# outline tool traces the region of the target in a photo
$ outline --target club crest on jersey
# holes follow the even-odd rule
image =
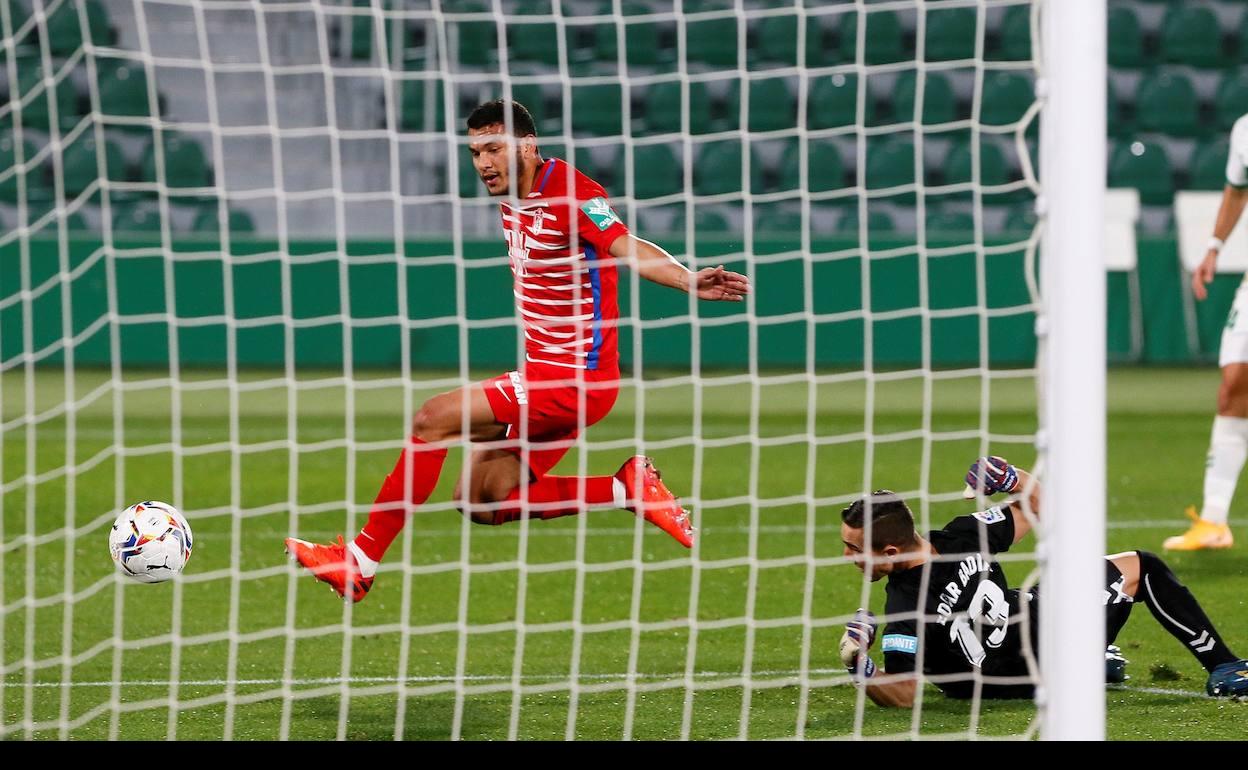
[[[600,231],[604,231],[614,224],[620,221],[617,215],[612,209],[606,199],[598,196],[584,203],[582,210],[598,228]]]
[[[1000,506],[994,506],[986,511],[973,513],[973,517],[986,524],[992,524],[1001,522],[1005,520],[1005,515]]]

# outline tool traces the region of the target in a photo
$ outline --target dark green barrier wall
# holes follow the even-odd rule
[[[156,243],[118,243],[115,258],[105,258],[97,240],[73,240],[63,266],[56,242],[29,242],[29,278],[36,298],[22,302],[22,245],[0,248],[0,356],[6,363],[26,349],[52,349],[47,362],[62,361],[64,291],[69,293],[69,334],[83,337],[74,348],[77,364],[110,363],[109,274],[113,271],[121,359],[125,365],[162,365],[174,344],[182,365],[216,366],[228,358],[226,316],[236,318],[235,353],[241,365],[282,365],[289,345],[298,366],[341,366],[348,349],[356,367],[395,367],[401,359],[401,313],[411,322],[410,350],[413,367],[458,367],[465,337],[470,366],[500,368],[515,365],[517,345],[513,300],[501,239],[464,243],[465,267],[452,265],[450,242],[407,242],[398,256],[392,242],[352,242],[341,260],[333,242],[290,243],[291,260],[282,261],[277,242],[256,241],[233,246],[234,257],[223,261],[215,242],[176,243],[179,260],[165,260]],[[875,241],[869,265],[863,262],[851,240],[816,241],[813,261],[797,257],[798,242],[776,237],[755,242],[756,265],[728,261],[729,268],[751,272],[756,289],[754,325],[741,305],[699,303],[693,308],[684,294],[645,283],[638,302],[642,353],[647,366],[686,368],[696,352],[704,367],[746,367],[754,328],[758,360],[763,367],[804,367],[810,344],[817,366],[860,367],[868,353],[875,368],[912,366],[924,360],[923,339],[931,340],[928,355],[933,366],[978,365],[981,361],[981,326],[986,334],[987,358],[996,365],[1028,364],[1035,356],[1021,250],[978,257],[970,251],[929,258],[922,271],[916,255],[879,256],[914,244],[903,241]],[[1197,357],[1187,344],[1175,243],[1170,239],[1141,240],[1139,273],[1144,325],[1143,361],[1160,363],[1189,362]],[[1131,319],[1127,277],[1115,274],[1110,281],[1110,356],[1121,360],[1131,352]],[[1197,308],[1201,349],[1213,351],[1238,279],[1227,276],[1216,281],[1212,298]],[[709,238],[696,244],[702,265],[715,263],[714,255],[741,252],[740,240]],[[620,347],[627,366],[636,355],[635,326],[625,321]],[[622,315],[632,316],[630,281],[623,277]],[[174,312],[178,323],[144,317]],[[484,327],[461,331],[460,316]],[[677,254],[686,251],[680,241],[663,243]],[[396,285],[405,279],[404,310]]]

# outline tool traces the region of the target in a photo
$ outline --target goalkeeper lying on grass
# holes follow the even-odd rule
[[[860,609],[843,634],[839,651],[844,664],[866,688],[869,698],[880,706],[911,707],[921,678],[913,674],[921,661],[923,675],[950,697],[971,698],[980,679],[983,698],[1026,698],[1034,695],[1027,650],[1037,650],[1040,591],[1010,589],[994,554],[1008,550],[1031,530],[1022,500],[1011,500],[980,512],[959,517],[924,537],[916,533],[913,515],[903,500],[891,492],[880,491],[851,503],[842,513],[844,551],[873,582],[887,576],[885,612],[888,620],[882,639],[884,670],[877,670],[868,654],[876,635],[874,617]],[[1248,662],[1232,653],[1194,597],[1156,555],[1143,551],[1131,551],[1106,557],[1105,602],[1107,643],[1112,644],[1137,601],[1145,604],[1157,620],[1208,670],[1207,692],[1212,696],[1248,697]],[[1038,516],[1040,505],[1039,485],[1028,473],[997,457],[981,458],[968,471],[967,483],[990,494],[1026,491],[1030,510]],[[864,540],[868,515],[871,526],[870,555]]]

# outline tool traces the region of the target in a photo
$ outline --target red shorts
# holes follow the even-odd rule
[[[497,422],[507,427],[505,436],[510,442],[502,447],[526,460],[534,479],[544,476],[561,460],[579,434],[579,429],[595,424],[609,413],[619,394],[619,373],[582,372],[578,370],[529,363],[522,372],[514,371],[486,380],[481,384]],[[527,449],[520,445],[521,439],[529,441]]]

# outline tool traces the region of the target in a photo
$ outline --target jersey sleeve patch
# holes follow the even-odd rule
[[[993,524],[1005,521],[1006,515],[1000,506],[994,506],[984,511],[973,513],[972,516],[985,524]]]
[[[886,653],[891,652],[896,652],[916,655],[918,644],[917,637],[908,635],[896,634],[887,634],[882,639],[882,651]]]
[[[619,223],[620,220],[606,199],[599,196],[591,199],[582,205],[582,210],[595,226],[601,231],[605,231],[614,224]]]

